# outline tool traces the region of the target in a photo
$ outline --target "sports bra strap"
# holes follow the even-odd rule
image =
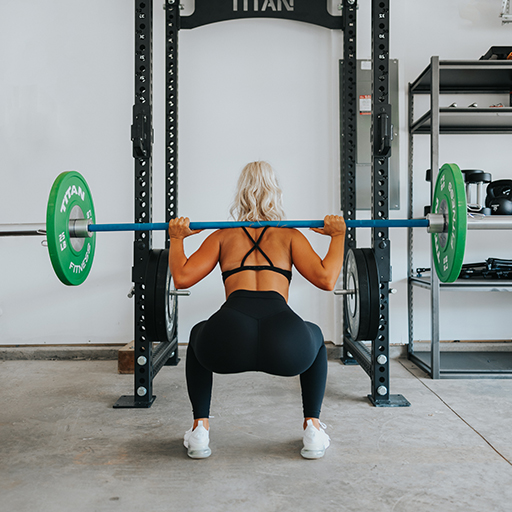
[[[242,260],[241,267],[245,267],[245,262],[248,257],[253,251],[257,249],[265,258],[272,267],[275,267],[270,259],[264,252],[259,245],[260,242],[264,234],[268,228],[266,225],[257,240],[254,240],[250,234],[243,225],[242,229],[253,243],[253,247],[249,250]]]

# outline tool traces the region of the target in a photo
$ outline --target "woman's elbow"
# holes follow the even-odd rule
[[[181,289],[185,289],[191,286],[189,282],[182,276],[178,274],[172,274],[172,282],[175,288],[175,289],[179,290]]]
[[[173,284],[175,289],[177,290],[181,290],[187,288],[187,286],[178,279],[175,279],[173,276]]]
[[[333,291],[336,285],[337,279],[329,276],[324,276],[317,284],[317,286],[321,289],[325,291]]]

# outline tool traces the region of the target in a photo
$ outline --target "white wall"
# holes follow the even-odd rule
[[[132,33],[133,17],[131,3],[122,1],[94,2],[59,0],[48,2],[7,0],[0,5],[0,67],[1,113],[0,128],[1,154],[0,223],[44,222],[48,195],[54,179],[64,170],[76,169],[86,177],[92,190],[99,221],[132,221],[133,173],[130,136],[132,93]],[[5,344],[74,343],[120,343],[129,341],[132,320],[131,303],[126,297],[131,285],[131,246],[130,235],[99,236],[92,275],[81,287],[67,288],[59,282],[53,272],[47,252],[36,238],[2,238],[0,242],[0,343]]]
[[[289,218],[320,218],[339,209],[338,142],[338,60],[342,54],[342,35],[315,26],[276,20],[246,20],[218,24],[180,33],[179,96],[179,212],[196,220],[227,219],[238,171],[251,159],[266,159],[275,166],[285,193],[285,206]],[[44,221],[47,197],[53,181],[62,170],[76,169],[85,176],[92,190],[98,222],[132,222],[133,172],[130,133],[133,86],[133,5],[125,0],[53,0],[49,2],[4,0],[0,8],[0,113],[1,181],[0,196],[0,223]],[[46,251],[35,238],[1,238],[0,243],[0,344],[79,343],[123,343],[132,340],[132,303],[126,296],[131,286],[132,235],[128,233],[99,234],[92,273],[84,284],[72,289],[61,284],[54,275]],[[509,45],[512,26],[502,26],[498,17],[501,1],[392,0],[391,57],[399,59],[401,79],[401,210],[391,216],[406,217],[407,162],[406,87],[436,54],[443,59],[477,59],[492,45]],[[498,316],[506,313],[511,300],[501,294],[470,295],[451,294],[446,313],[457,317],[443,337],[470,338],[508,337]],[[477,167],[492,172],[495,178],[510,177],[503,151],[510,139],[496,136],[462,138],[451,137],[441,145],[441,161],[455,161],[463,167]],[[155,112],[154,221],[163,220],[163,68],[163,12],[160,2],[155,2]],[[321,325],[327,339],[339,339],[339,299],[313,288],[294,273],[290,303],[298,313]],[[392,230],[393,285],[400,292],[391,298],[391,333],[393,343],[407,342],[406,303],[406,230]],[[191,325],[211,314],[223,300],[220,275],[217,271],[192,289],[192,296],[180,300],[179,339],[186,342]],[[429,197],[421,177],[428,166],[428,143],[416,138],[417,216]],[[368,2],[360,2],[358,58],[370,57],[370,17]],[[497,321],[468,323],[460,312],[477,300],[486,304],[486,313]],[[492,252],[478,242],[471,249],[472,260],[508,255],[492,235]],[[415,330],[419,337],[429,337],[428,303],[421,305],[421,290],[415,296],[421,307]],[[428,244],[426,240],[415,255],[415,265],[428,266]],[[310,238],[319,252],[325,251],[327,240],[313,233]],[[193,250],[204,237],[187,240],[187,250]],[[359,232],[360,246],[368,245],[368,233]],[[155,235],[155,247],[162,246],[162,235]],[[501,244],[511,246],[508,233]],[[476,332],[481,323],[486,332]]]

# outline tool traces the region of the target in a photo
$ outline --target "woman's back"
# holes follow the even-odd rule
[[[242,289],[247,290],[264,291],[273,290],[288,298],[289,281],[286,275],[286,271],[292,272],[292,241],[296,230],[284,228],[246,228],[246,232],[241,228],[234,229],[226,229],[218,232],[220,248],[219,262],[222,271],[229,274],[225,279],[226,296],[230,295],[233,291]],[[239,270],[243,263],[243,267],[264,267],[257,270]],[[281,270],[267,270],[266,268],[272,268],[271,264]],[[236,271],[232,274],[228,271]]]
[[[232,275],[224,274],[226,295],[229,296],[234,290],[275,291],[287,299],[289,286],[289,277],[288,273],[293,265],[301,275],[314,285],[323,290],[333,290],[342,266],[344,246],[345,223],[341,217],[327,215],[324,219],[324,228],[314,228],[313,231],[332,237],[326,256],[322,260],[314,250],[306,238],[299,230],[286,228],[268,228],[259,241],[262,251],[254,248],[264,228],[248,229],[246,234],[242,228],[219,230],[208,236],[199,249],[188,258],[184,254],[183,239],[199,231],[190,231],[188,218],[172,219],[169,224],[169,233],[171,241],[169,256],[169,264],[176,288],[181,289],[192,286],[205,277],[220,263],[222,271]],[[278,271],[264,270],[244,270],[233,273],[229,272],[240,267],[242,263],[248,266],[276,266]],[[264,254],[270,259],[269,263]]]

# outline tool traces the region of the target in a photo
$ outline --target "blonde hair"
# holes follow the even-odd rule
[[[238,221],[264,221],[281,220],[285,218],[284,211],[282,207],[282,193],[273,169],[267,162],[259,161],[247,164],[242,171],[238,180],[236,193],[234,201],[230,211],[231,216]]]

